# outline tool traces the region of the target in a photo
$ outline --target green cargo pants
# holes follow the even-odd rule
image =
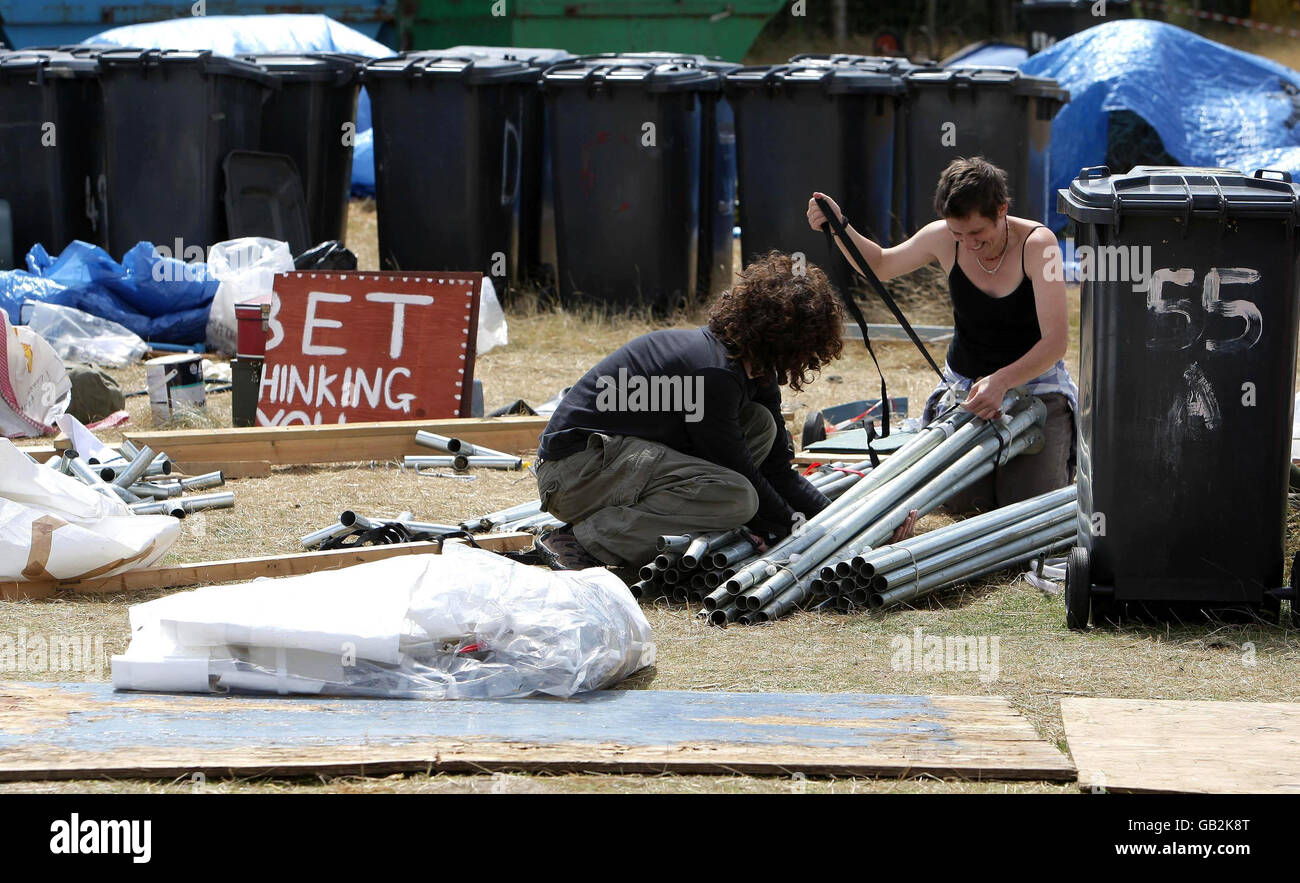
[[[641,438],[590,434],[586,448],[557,461],[543,460],[536,470],[542,509],[573,526],[574,535],[591,555],[611,566],[639,566],[654,558],[658,536],[729,529],[747,523],[758,510],[758,496],[747,478],[732,470]],[[767,408],[751,403],[742,409],[739,420],[755,465],[765,460],[776,438],[777,426]]]

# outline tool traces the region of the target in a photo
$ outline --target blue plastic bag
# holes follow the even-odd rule
[[[182,344],[204,343],[210,305],[220,283],[211,276],[206,265],[159,255],[152,243],[140,242],[127,253],[119,264],[103,249],[82,241],[75,241],[54,258],[38,243],[27,255],[28,273],[12,270],[0,284],[0,299],[16,300],[15,307],[20,307],[23,298],[50,300],[117,322],[148,341]],[[17,322],[17,310],[10,316]]]
[[[353,196],[373,196],[375,192],[375,175],[373,129],[367,129],[357,135],[354,145],[351,192]]]
[[[78,305],[78,294],[55,281],[39,277],[22,270],[0,271],[0,307],[8,316],[11,324],[22,324],[21,307],[25,300],[45,302],[74,307]]]

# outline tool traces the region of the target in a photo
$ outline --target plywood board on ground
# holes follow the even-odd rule
[[[1284,703],[1068,698],[1061,701],[1066,739],[1079,771],[1079,785],[1086,789],[1134,792],[1265,793],[1300,794],[1300,703]]]
[[[705,693],[678,691],[605,691],[564,700],[542,699],[427,702],[415,701],[262,697],[250,698],[114,693],[108,684],[0,684],[0,779],[123,777],[175,777],[201,771],[208,775],[379,775],[403,771],[464,772],[491,770],[804,775],[947,776],[969,779],[1074,779],[1069,759],[1044,740],[1004,698],[985,696],[895,696],[852,694]]]

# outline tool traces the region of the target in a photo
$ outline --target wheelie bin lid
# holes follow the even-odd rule
[[[287,242],[292,253],[299,254],[312,246],[304,190],[298,168],[290,156],[263,152],[236,150],[228,153],[222,163],[226,189],[224,199],[227,216],[228,234],[232,239],[248,236],[261,236]]]
[[[46,77],[65,79],[95,77],[99,72],[97,53],[88,51],[74,51],[71,47],[23,49],[9,52],[0,52],[0,77],[18,76],[29,77],[36,73],[37,78]]]
[[[1039,9],[1055,11],[1064,8],[1075,9],[1090,8],[1095,5],[1096,0],[1017,0],[1014,7],[1018,10],[1032,10]],[[1107,6],[1113,6],[1127,9],[1131,4],[1131,0],[1107,0]]]
[[[1067,190],[1058,190],[1058,210],[1075,221],[1102,224],[1119,224],[1123,215],[1156,215],[1230,217],[1300,218],[1300,189],[1285,171],[1259,170],[1250,175],[1231,169],[1197,167],[1137,166],[1125,174],[1112,175],[1106,166],[1083,168]]]
[[[364,56],[342,53],[322,52],[306,52],[278,54],[245,54],[237,57],[242,60],[261,66],[284,81],[299,82],[323,82],[338,86],[351,85],[358,80],[361,66],[369,59]]]
[[[370,60],[363,66],[362,80],[397,79],[458,80],[467,85],[481,85],[536,81],[539,69],[529,61],[464,54],[454,55],[439,52],[410,52],[397,56]]]
[[[874,56],[839,53],[832,54],[802,53],[791,57],[788,63],[851,64],[886,73],[902,74],[912,70],[935,69],[934,63],[918,64],[906,58],[891,56]]]
[[[264,85],[275,86],[277,82],[273,75],[260,66],[241,59],[220,55],[208,50],[128,48],[102,51],[98,56],[102,73],[134,70],[147,74],[152,68],[197,68],[204,75],[220,75],[238,77],[254,80]]]
[[[902,94],[905,90],[904,80],[895,73],[852,64],[831,64],[823,62],[808,61],[773,65],[744,67],[726,74],[725,80],[728,91],[733,92],[745,89],[818,89],[828,94]]]
[[[493,58],[511,61],[515,60],[527,62],[537,67],[546,67],[575,57],[564,49],[470,45],[460,45],[448,49],[427,51],[429,54],[457,56],[467,56],[477,58]]]
[[[906,72],[903,76],[910,90],[923,88],[952,90],[967,89],[1008,89],[1017,95],[1053,100],[1064,103],[1069,101],[1069,92],[1059,86],[1056,80],[1049,78],[1026,76],[1015,68],[990,66],[984,67],[966,67],[918,69]]]
[[[638,51],[636,52],[615,52],[597,53],[581,56],[581,60],[621,59],[635,61],[645,61],[655,63],[687,62],[703,69],[720,73],[724,73],[741,68],[742,64],[700,54],[665,51]]]
[[[630,60],[617,56],[609,57],[580,58],[560,63],[547,69],[542,78],[543,88],[586,87],[592,89],[607,89],[616,87],[637,88],[647,92],[660,93],[686,91],[718,91],[721,87],[721,76],[717,71],[708,70],[681,56],[674,56],[668,60],[653,58]]]

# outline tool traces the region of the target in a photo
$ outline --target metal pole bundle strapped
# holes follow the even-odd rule
[[[994,467],[1023,452],[1039,450],[1043,443],[1041,426],[1045,418],[1045,408],[1039,399],[1031,398],[1026,402],[1017,402],[1001,419],[989,422],[981,420],[966,425],[864,505],[857,513],[762,585],[748,592],[747,607],[759,610],[758,622],[781,617],[812,596],[812,579],[804,576],[834,556],[840,547],[871,547],[888,538],[914,509],[923,515],[937,507],[947,498],[993,471]],[[973,431],[962,439],[964,430]]]

